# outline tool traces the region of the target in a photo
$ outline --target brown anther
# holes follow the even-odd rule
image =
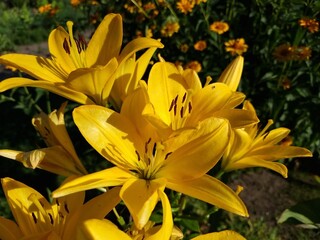
[[[188,110],[189,114],[190,114],[192,110],[192,105],[190,101],[188,104]]]
[[[69,213],[69,210],[67,204],[65,202],[64,207],[67,213]]]
[[[52,215],[49,213],[48,214],[50,219],[50,222],[53,226],[54,222]]]
[[[138,161],[140,161],[140,156],[137,150],[135,150],[136,156],[137,154]]]
[[[63,42],[63,47],[67,54],[70,54],[70,48],[68,43],[66,39],[66,37]]]
[[[183,118],[184,111],[184,107],[182,106],[180,110],[180,117]]]
[[[165,157],[165,161],[169,156],[170,155],[172,154],[172,152],[168,152]]]
[[[170,112],[175,104],[174,99],[173,99],[169,108],[169,112]]]
[[[174,108],[174,114],[176,117],[177,111],[177,105],[175,103]]]
[[[37,219],[34,213],[35,212],[32,212],[32,216],[35,223],[36,224],[37,223]]]
[[[187,94],[186,92],[183,96],[182,101],[183,104],[186,99],[186,96]]]

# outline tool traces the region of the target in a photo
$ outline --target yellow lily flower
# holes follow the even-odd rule
[[[146,55],[143,55],[143,61],[137,61],[133,58],[133,66],[129,74],[139,73],[133,78],[142,76],[142,73],[147,66],[152,55],[156,48],[164,47],[159,41],[149,38],[137,38],[127,44],[120,53],[122,42],[122,19],[120,14],[108,14],[99,25],[88,44],[84,41],[83,37],[75,38],[72,30],[73,22],[67,21],[68,33],[61,27],[56,28],[50,33],[48,43],[49,49],[51,56],[50,58],[24,54],[5,54],[0,57],[0,63],[14,67],[34,77],[36,80],[20,77],[16,77],[5,80],[0,83],[0,92],[16,87],[27,86],[42,88],[81,104],[97,104],[106,106],[110,92],[115,81],[121,81],[123,69],[126,61],[134,56],[135,52],[146,48],[150,48]]]
[[[243,69],[244,62],[244,58],[243,57],[239,55],[233,60],[223,72],[219,78],[218,81],[226,84],[230,87],[231,90],[236,91],[238,87],[240,82]]]
[[[51,239],[64,240],[74,239],[78,225],[82,222],[88,219],[93,218],[103,219],[120,201],[119,194],[119,188],[115,188],[108,191],[83,204],[84,198],[84,192],[76,193],[62,198],[56,199],[51,204],[37,191],[20,182],[10,178],[4,178],[1,180],[4,193],[7,199],[10,208],[16,222],[4,218],[0,218],[0,238],[8,240],[25,239]]]
[[[192,240],[246,240],[245,238],[238,233],[234,231],[230,230],[226,230],[219,232],[215,232],[201,235],[191,239]]]
[[[79,175],[85,175],[87,172],[77,155],[71,140],[66,129],[64,119],[64,110],[67,104],[68,103],[63,103],[59,110],[55,110],[48,115],[42,112],[31,120],[34,126],[40,134],[48,147],[46,148],[42,148],[26,152],[7,149],[0,149],[0,156],[6,157],[21,162],[26,167],[34,169],[36,168],[40,168],[53,173],[64,176]]]
[[[232,127],[239,128],[258,122],[258,118],[251,112],[244,109],[235,109],[235,107],[242,103],[245,97],[242,93],[233,91],[226,84],[217,82],[209,84],[210,79],[203,88],[201,82],[196,72],[190,69],[184,70],[178,68],[173,64],[163,60],[154,65],[151,70],[148,80],[148,92],[151,103],[146,108],[144,113],[151,123],[157,127],[163,128],[165,133],[185,127],[190,127],[195,126],[201,121],[211,117],[223,118],[228,120]]]
[[[311,157],[312,153],[308,149],[300,147],[283,145],[279,144],[289,133],[289,129],[283,127],[274,129],[268,132],[267,129],[272,125],[273,121],[269,120],[267,124],[262,131],[258,132],[258,123],[250,127],[241,129],[233,129],[231,133],[231,138],[227,149],[222,158],[222,169],[225,171],[229,171],[252,167],[264,167],[280,173],[286,179],[288,170],[284,164],[275,161],[285,158],[304,157]],[[246,100],[243,107],[255,113],[255,109],[249,101]]]
[[[153,222],[149,221],[142,230],[138,229],[133,225],[131,229],[125,233],[119,229],[111,222],[107,220],[91,219],[85,221],[82,226],[79,230],[77,239],[81,240],[94,239],[122,240],[160,240],[158,239],[164,240],[176,235],[176,228],[173,228],[173,221],[171,211],[170,203],[169,201],[163,192],[159,192],[162,199],[163,209],[164,209],[163,224],[155,227]]]
[[[186,194],[240,215],[247,216],[248,214],[245,205],[234,191],[218,180],[206,174],[219,160],[222,155],[229,140],[229,124],[225,119],[209,118],[203,121],[194,128],[183,129],[174,133],[165,140],[158,137],[159,132],[146,121],[142,113],[148,100],[146,91],[142,86],[135,91],[125,99],[120,113],[101,106],[91,106],[87,105],[76,108],[73,113],[74,120],[80,131],[90,145],[94,148],[104,157],[114,164],[114,167],[80,177],[61,186],[53,192],[53,197],[58,197],[79,191],[110,186],[121,186],[120,196],[128,208],[138,229],[142,229],[146,224],[159,198],[163,201],[162,193],[165,187]],[[211,150],[214,145],[214,151]]]

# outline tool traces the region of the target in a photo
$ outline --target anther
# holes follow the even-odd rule
[[[172,154],[172,152],[168,152],[165,156],[165,161],[169,156],[170,155]]]
[[[184,107],[182,106],[180,110],[180,117],[183,118],[184,111]]]
[[[183,96],[182,101],[183,104],[186,99],[186,96],[187,94],[186,92]]]
[[[68,214],[69,214],[69,210],[67,204],[65,202],[64,207],[65,209]]]
[[[174,108],[174,114],[176,117],[177,111],[177,105],[175,103]]]
[[[140,156],[137,150],[135,150],[136,156],[137,154],[138,161],[140,161]]]
[[[70,54],[70,48],[68,43],[66,39],[66,37],[63,42],[63,47],[67,54]]]
[[[192,110],[192,105],[190,101],[188,104],[188,110],[189,114],[190,114]]]
[[[37,219],[34,213],[35,212],[32,212],[32,216],[35,223],[36,224],[37,223]]]
[[[170,112],[175,104],[174,101],[174,99],[173,99],[169,108],[169,112]]]
[[[54,221],[52,216],[49,212],[48,214],[50,218],[50,222],[53,226],[54,222]]]

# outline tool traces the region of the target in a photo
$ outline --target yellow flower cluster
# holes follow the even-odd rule
[[[240,216],[248,216],[248,210],[239,195],[241,188],[235,191],[209,172],[214,168],[221,172],[253,167],[263,167],[268,168],[287,177],[287,167],[276,160],[286,158],[311,156],[311,152],[305,148],[293,146],[280,142],[288,136],[289,129],[277,128],[267,132],[272,120],[261,130],[257,127],[259,119],[252,104],[245,100],[246,96],[237,90],[241,77],[244,61],[243,56],[237,56],[226,68],[215,83],[209,76],[203,86],[198,73],[202,66],[197,62],[190,62],[186,69],[166,61],[159,55],[159,61],[152,65],[150,71],[145,73],[156,50],[163,47],[160,41],[149,38],[136,38],[122,47],[122,17],[118,14],[107,14],[88,42],[82,37],[76,38],[73,33],[73,22],[67,21],[67,31],[61,27],[54,29],[49,36],[48,42],[52,58],[13,53],[0,56],[0,63],[14,67],[25,72],[33,78],[13,77],[0,82],[0,92],[16,87],[28,86],[42,88],[79,104],[72,111],[72,119],[86,141],[100,154],[101,158],[111,163],[109,167],[88,173],[78,156],[67,131],[64,116],[66,104],[48,114],[42,112],[33,118],[32,123],[45,141],[47,147],[26,152],[7,149],[0,149],[0,155],[21,162],[25,167],[43,169],[68,178],[52,194],[53,200],[51,204],[37,191],[11,178],[2,178],[2,187],[15,220],[0,218],[0,239],[117,239],[130,240],[137,239],[158,240],[181,239],[184,235],[174,224],[172,207],[168,195],[168,191],[184,194]],[[130,215],[120,229],[105,217],[111,210],[120,217],[115,207],[121,202]],[[244,240],[241,235],[233,231],[226,230],[197,236],[192,240],[219,239]],[[242,38],[226,44],[232,53],[240,55],[248,49]],[[157,207],[162,209],[162,224],[156,224],[149,219]],[[98,189],[104,192],[84,203],[85,190]],[[180,28],[167,25],[164,35],[170,36]],[[204,50],[206,41],[194,45],[197,50]],[[146,74],[148,79],[142,79]]]

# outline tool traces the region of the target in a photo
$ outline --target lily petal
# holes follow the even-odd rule
[[[223,154],[226,147],[227,147],[229,138],[229,126],[228,122],[222,119],[214,118],[208,118],[200,123],[197,128],[180,132],[178,136],[170,139],[165,143],[168,147],[168,151],[172,152],[165,161],[163,166],[157,174],[159,176],[177,180],[189,180],[200,177],[208,172],[219,160]],[[178,148],[176,150],[172,147]]]
[[[257,156],[248,156],[250,157],[245,157],[238,161],[233,162],[232,165],[226,167],[225,171],[231,171],[231,170],[248,168],[253,167],[262,167],[267,168],[279,173],[280,174],[284,177],[287,178],[288,174],[288,170],[286,166],[284,164],[277,162],[267,161],[263,158],[266,156],[261,157]]]
[[[0,56],[0,63],[6,65],[12,66],[20,70],[37,79],[43,79],[50,82],[55,83],[63,83],[63,80],[67,78],[68,74],[63,68],[54,61],[48,58],[33,55],[23,54],[18,54],[14,53],[12,54],[7,54]]]
[[[222,82],[228,85],[232,91],[236,91],[240,82],[241,77],[243,69],[244,62],[244,58],[241,56],[239,56],[231,62],[223,72],[218,80],[218,82]]]
[[[146,240],[154,240],[165,239],[169,239],[172,234],[173,228],[173,223],[171,207],[170,202],[167,196],[162,190],[158,190],[158,193],[162,203],[163,215],[163,219],[161,227],[156,231],[158,232],[153,233],[153,231],[149,231],[146,233],[150,236],[146,236]],[[158,229],[157,228],[157,227],[154,228],[150,230]]]
[[[183,182],[167,182],[166,187],[171,189],[201,200],[233,213],[243,216],[248,216],[248,212],[244,203],[234,191],[229,187],[217,179],[212,177],[208,175],[204,175],[203,177]]]
[[[0,92],[1,92],[17,87],[38,87],[44,89],[61,96],[81,104],[94,104],[94,102],[86,95],[80,92],[75,91],[66,87],[64,84],[60,83],[53,83],[46,80],[33,80],[26,78],[22,78],[14,77],[1,81],[0,84]]]
[[[76,239],[81,240],[106,240],[104,239],[113,240],[132,240],[132,238],[128,236],[125,232],[121,231],[117,226],[110,221],[105,219],[104,220],[96,219],[90,219],[88,220],[87,220],[82,224],[78,230]]]
[[[7,199],[9,206],[14,217],[22,232],[26,236],[42,232],[52,230],[51,220],[48,214],[51,214],[52,218],[54,215],[51,206],[48,202],[40,193],[33,189],[20,182],[14,180],[10,178],[3,178],[1,181],[3,188],[4,193]],[[30,198],[31,196],[38,201],[45,212],[41,211]]]
[[[124,202],[131,214],[133,218],[134,222],[136,226],[139,230],[143,228],[149,220],[150,216],[156,205],[159,197],[158,193],[158,189],[164,189],[166,181],[163,179],[158,179],[147,181],[143,179],[129,179],[122,187],[120,192],[120,196]]]
[[[109,61],[107,65],[103,67],[99,66],[95,68],[80,68],[70,73],[68,80],[67,86],[74,90],[85,94],[89,96],[95,103],[100,104],[105,106],[115,79],[114,74],[116,69],[118,65],[116,58],[114,58]]]
[[[122,24],[122,18],[120,14],[107,14],[104,18],[95,31],[91,39],[88,44],[86,51],[86,55],[88,67],[105,66],[113,57],[118,57],[120,50],[122,42],[122,31],[123,33]]]
[[[56,198],[67,195],[73,193],[86,190],[106,187],[123,185],[128,179],[134,178],[133,175],[117,167],[110,168],[93,173],[77,178],[60,186],[59,188],[52,192],[52,197]]]
[[[23,235],[20,229],[17,224],[13,221],[2,217],[0,217],[0,239],[9,240],[13,240],[20,239],[24,236]]]
[[[230,230],[226,230],[219,232],[215,232],[202,235],[196,237],[191,239],[192,240],[246,240],[245,238],[238,233],[234,231]]]
[[[115,165],[124,167],[122,169],[128,169],[136,167],[137,156],[135,151],[138,149],[144,149],[144,144],[139,142],[140,138],[134,126],[129,119],[124,116],[109,109],[99,106],[92,106],[87,105],[76,108],[73,112],[73,117],[76,124],[82,134],[92,147],[93,147],[103,156]],[[134,147],[134,143],[139,145]]]

